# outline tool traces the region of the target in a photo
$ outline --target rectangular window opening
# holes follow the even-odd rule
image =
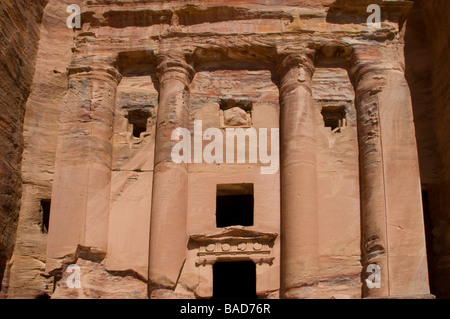
[[[41,232],[44,233],[48,233],[49,227],[50,214],[51,206],[51,200],[49,199],[42,199],[40,202],[41,222]]]
[[[242,226],[253,226],[254,222],[254,184],[217,184],[216,207],[216,226],[220,228],[239,225]]]

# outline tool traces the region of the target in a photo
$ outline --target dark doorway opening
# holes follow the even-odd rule
[[[254,262],[250,261],[239,261],[237,262],[216,262],[213,266],[213,298],[229,298],[252,299],[257,299],[256,288],[256,266]]]
[[[253,184],[222,184],[217,185],[216,208],[216,226],[220,228],[239,225],[244,226],[252,226],[254,222],[254,203]]]

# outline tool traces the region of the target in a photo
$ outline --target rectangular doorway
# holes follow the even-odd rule
[[[235,262],[216,262],[213,266],[213,299],[220,298],[257,299],[256,288],[256,264],[251,261],[237,261]]]

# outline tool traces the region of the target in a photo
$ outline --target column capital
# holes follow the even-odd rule
[[[357,45],[353,47],[350,63],[352,64],[349,70],[350,75],[354,84],[357,99],[360,99],[367,95],[370,96],[374,96],[386,87],[386,71],[393,68],[386,63],[380,51],[377,47],[369,45]]]
[[[301,86],[305,87],[309,92],[311,88],[312,77],[314,73],[315,67],[314,63],[315,51],[310,49],[304,49],[297,51],[285,51],[280,53],[277,60],[276,71],[280,78],[280,94],[284,94],[293,90]]]
[[[172,78],[176,78],[180,80],[187,86],[189,85],[195,75],[196,71],[186,60],[183,54],[180,52],[165,51],[158,54],[157,57],[157,73],[160,83],[162,83],[167,79]]]
[[[299,50],[293,51],[289,50],[283,51],[278,54],[277,59],[276,71],[280,77],[284,76],[293,68],[303,68],[311,78],[315,68],[314,62],[315,54],[315,50],[306,48]]]
[[[76,53],[67,69],[67,73],[68,77],[96,77],[100,78],[103,77],[108,80],[116,81],[116,84],[120,83],[122,76],[118,69],[117,64],[118,56],[112,53],[104,54],[99,54],[93,57],[92,56],[88,57],[80,53]]]
[[[350,73],[353,78],[355,84],[358,85],[361,79],[367,75],[371,74],[376,77],[377,74],[382,75],[387,69],[391,69],[391,63],[384,60],[383,56],[378,47],[371,45],[354,45],[353,48],[350,61],[351,63]],[[379,79],[381,78],[375,78],[375,80]]]
[[[72,65],[67,68],[67,73],[69,77],[104,77],[115,82],[117,84],[121,82],[122,76],[118,70],[112,66],[108,67],[92,66],[88,66]]]

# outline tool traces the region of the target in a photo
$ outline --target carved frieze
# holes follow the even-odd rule
[[[258,264],[265,263],[271,264],[274,258],[272,255],[272,248],[275,240],[278,235],[277,233],[264,232],[260,232],[240,227],[227,227],[222,232],[210,235],[190,235],[190,242],[197,246],[197,255],[196,266],[212,264],[219,260],[236,260],[249,259]]]

